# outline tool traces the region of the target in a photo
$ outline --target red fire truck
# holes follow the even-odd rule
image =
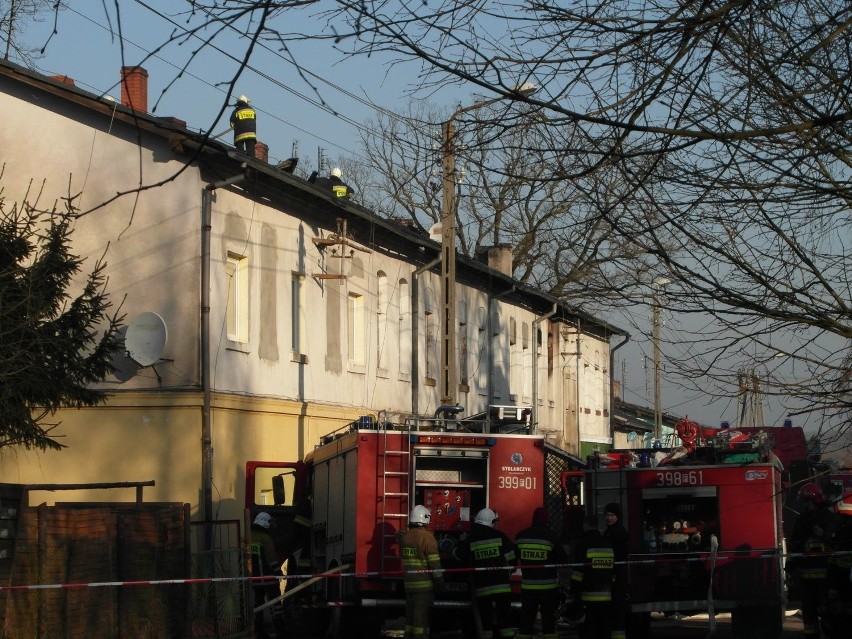
[[[326,437],[305,459],[295,462],[251,462],[247,463],[246,501],[251,516],[263,509],[277,518],[285,555],[296,550],[285,542],[300,501],[308,498],[312,503],[310,551],[312,574],[339,572],[317,581],[297,596],[286,599],[291,626],[317,633],[332,619],[328,607],[342,612],[347,630],[356,629],[366,637],[388,618],[403,615],[404,593],[397,534],[407,528],[408,513],[414,505],[423,504],[432,511],[430,528],[434,531],[446,567],[452,568],[452,551],[461,535],[468,530],[477,511],[487,506],[499,513],[500,528],[511,537],[529,524],[534,509],[546,504],[557,512],[560,507],[560,476],[566,471],[581,467],[581,461],[546,443],[543,436],[530,433],[528,408],[494,406],[481,420],[456,418],[451,414],[393,424],[365,417]],[[467,574],[448,571],[444,586],[436,595],[436,625],[468,607]]]
[[[782,514],[783,494],[782,467],[767,438],[739,436],[733,432],[715,431],[690,440],[690,431],[681,427],[684,445],[674,450],[656,450],[641,456],[631,452],[614,452],[589,458],[589,468],[581,474],[568,474],[562,479],[565,488],[582,480],[585,510],[601,515],[606,503],[619,503],[629,536],[628,592],[631,613],[628,634],[632,639],[648,635],[651,612],[683,613],[731,611],[734,636],[775,638],[781,635],[785,603]]]

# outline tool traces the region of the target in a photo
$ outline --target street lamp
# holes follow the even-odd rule
[[[653,285],[653,319],[652,324],[653,338],[654,378],[654,440],[660,440],[662,433],[662,407],[660,371],[661,350],[660,349],[660,304],[659,293],[671,280],[667,278],[661,277],[654,280]]]
[[[456,345],[456,255],[455,246],[456,224],[455,162],[456,158],[454,120],[463,113],[480,109],[509,97],[527,97],[536,92],[537,86],[531,83],[524,83],[516,88],[511,94],[475,103],[466,107],[459,107],[442,126],[442,195],[441,218],[442,241],[441,258],[441,298],[442,302],[441,349],[441,400],[444,404],[455,405],[458,387],[455,361]]]

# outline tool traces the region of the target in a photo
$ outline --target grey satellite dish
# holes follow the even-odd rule
[[[141,366],[149,366],[159,361],[167,340],[167,330],[164,320],[154,312],[146,312],[135,318],[128,327],[125,337],[125,348],[129,357]]]

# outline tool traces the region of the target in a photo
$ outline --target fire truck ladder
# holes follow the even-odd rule
[[[383,539],[381,568],[384,573],[389,560],[399,560],[399,555],[388,551],[395,544],[397,532],[407,528],[408,513],[410,509],[409,498],[410,472],[409,474],[411,449],[410,448],[411,434],[407,424],[403,431],[395,430],[392,424],[385,422],[379,425],[382,432],[382,444],[380,454],[382,458],[382,517],[381,526]]]

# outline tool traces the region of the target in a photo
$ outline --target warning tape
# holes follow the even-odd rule
[[[388,571],[342,572],[332,570],[328,572],[291,575],[246,576],[122,581],[17,585],[0,585],[0,592],[35,590],[74,590],[78,589],[178,585],[191,585],[242,582],[263,583],[324,578],[374,578],[401,577],[408,572],[416,574],[488,572],[492,571],[518,571],[524,568],[539,569],[565,569],[582,567],[584,563],[562,563],[555,564],[520,565],[495,567],[476,567],[429,569],[410,571]],[[718,552],[715,557],[716,562],[727,559],[734,559],[747,554],[749,559],[757,560],[761,559],[772,560],[806,557],[811,558],[845,556],[852,555],[852,551],[845,551],[817,553],[760,554],[774,551],[759,550],[730,551]],[[705,562],[711,561],[710,553],[702,553],[698,556],[685,556],[674,554],[669,557],[654,557],[614,562],[614,565],[650,565],[660,563]]]

